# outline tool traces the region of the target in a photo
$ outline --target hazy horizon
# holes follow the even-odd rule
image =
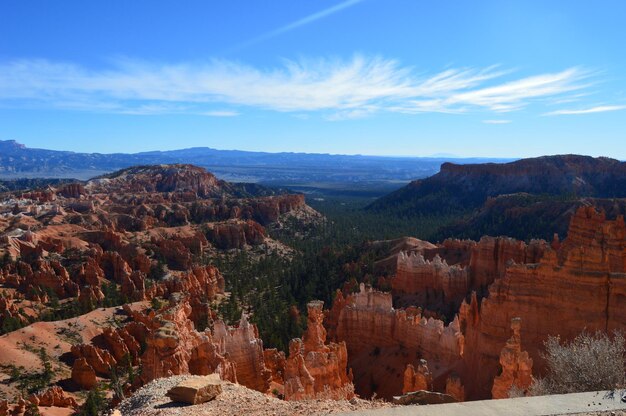
[[[411,158],[454,159],[474,159],[497,160],[512,161],[527,158],[562,155],[571,154],[583,156],[600,157],[608,157],[622,161],[626,160],[608,155],[594,155],[570,153],[546,154],[540,154],[523,157],[508,156],[471,155],[467,156],[445,153],[439,153],[424,155],[418,155],[400,154],[396,155],[392,154],[387,155],[377,154],[347,153],[309,152],[287,151],[274,151],[252,150],[229,148],[223,148],[208,146],[194,146],[192,147],[183,147],[167,149],[153,149],[137,152],[83,152],[67,148],[58,148],[46,147],[40,149],[59,151],[66,151],[78,153],[99,153],[106,154],[125,153],[130,154],[156,152],[163,152],[196,149],[203,149],[203,148],[221,151],[232,151],[262,153],[279,154],[283,153],[296,154],[310,154],[336,156],[357,156],[388,158]],[[28,145],[17,140],[9,139],[8,141],[14,141],[29,148],[37,148]]]

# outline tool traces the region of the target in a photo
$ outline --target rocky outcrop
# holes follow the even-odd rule
[[[51,387],[44,392],[31,395],[29,401],[36,406],[69,408],[78,409],[78,404],[75,399],[66,395],[62,388],[58,386]]]
[[[284,385],[285,381],[285,375],[286,357],[284,352],[280,351],[275,348],[270,349],[266,349],[263,351],[265,364],[271,374],[271,382],[280,385]]]
[[[4,281],[7,286],[17,288],[20,292],[25,294],[30,297],[42,295],[42,289],[47,289],[55,293],[56,296],[61,299],[78,296],[79,292],[79,285],[72,280],[68,272],[58,260],[44,260],[39,257],[40,253],[35,256],[30,264],[22,261],[13,264],[4,277]]]
[[[463,213],[481,206],[489,197],[522,192],[538,195],[546,194],[553,196],[571,195],[603,197],[613,198],[626,196],[626,163],[603,157],[597,158],[575,155],[555,155],[535,158],[522,159],[508,163],[465,164],[443,163],[439,172],[427,178],[419,179],[374,202],[369,209],[390,214],[397,213],[413,216],[428,215],[435,211],[446,213]]]
[[[398,396],[394,396],[392,402],[397,405],[407,406],[410,405],[428,405],[439,404],[454,403],[456,400],[451,396],[446,394],[430,391],[420,390],[418,391],[412,392]]]
[[[207,375],[215,373],[219,374],[221,379],[244,384],[249,383],[248,387],[255,386],[265,392],[269,383],[269,371],[264,368],[262,344],[255,327],[244,320],[239,327],[232,330],[219,322],[215,322],[215,331],[196,332],[191,319],[191,307],[188,302],[173,299],[169,308],[155,316],[145,320],[150,331],[146,338],[147,349],[141,357],[142,369],[142,380],[146,382],[159,377],[182,374]]]
[[[162,239],[155,242],[161,257],[165,259],[169,268],[176,270],[185,270],[191,267],[193,256],[188,247],[181,241],[177,239]]]
[[[428,368],[427,361],[422,359],[419,364],[416,370],[412,364],[407,364],[404,374],[404,378],[402,394],[422,390],[432,390],[432,375]]]
[[[243,315],[237,327],[229,327],[222,321],[215,322],[213,333],[214,342],[218,343],[228,354],[229,360],[236,364],[237,381],[249,388],[259,391],[264,392],[268,391],[271,378],[271,372],[265,365],[263,349],[263,343],[259,336],[256,325],[249,323],[246,316]]]
[[[442,303],[460,303],[465,296],[470,286],[469,272],[466,267],[455,265],[451,266],[437,254],[432,261],[426,260],[421,253],[406,253],[402,252],[398,255],[397,262],[396,276],[391,281],[393,294],[410,294],[435,297],[440,296]],[[424,304],[423,301],[416,304]]]
[[[303,340],[295,339],[290,342],[290,350],[285,366],[285,400],[325,399],[349,399],[354,397],[354,387],[352,383],[352,374],[347,371],[348,356],[345,342],[326,344],[326,331],[323,325],[323,302],[315,301],[308,304],[308,315],[307,330],[303,336]]]
[[[98,376],[108,377],[111,375],[111,371],[118,363],[108,350],[104,350],[95,346],[87,344],[80,344],[78,345],[74,345],[71,349],[71,353],[76,359],[75,363],[83,358],[86,362],[95,372]],[[79,366],[84,367],[82,362],[80,362]]]
[[[234,220],[222,223],[216,223],[209,226],[207,233],[207,237],[209,241],[221,249],[241,249],[249,245],[252,246],[262,244],[266,238],[265,231],[261,225],[256,222],[251,220],[246,221]]]
[[[470,263],[469,267],[470,271],[470,288],[473,290],[485,289],[498,278],[503,276],[508,265],[512,262],[517,264],[536,263],[539,261],[548,246],[544,241],[534,240],[527,244],[525,242],[506,237],[483,237],[472,249]]]
[[[457,374],[451,374],[446,381],[445,394],[449,395],[459,402],[465,401],[465,390],[460,378]]]
[[[92,366],[88,363],[86,359],[81,357],[75,360],[72,368],[71,377],[72,381],[78,385],[81,389],[90,390],[95,386],[97,382],[97,378],[96,373]]]
[[[163,193],[167,192],[190,193],[198,197],[219,197],[221,193],[220,181],[213,175],[202,168],[190,165],[155,165],[128,168],[114,173],[103,179],[90,181],[87,187],[91,192],[107,193],[113,190],[129,193]]]
[[[509,263],[536,263],[541,257],[548,246],[545,242],[532,240],[529,244],[506,237],[484,237],[477,243],[466,240],[446,240],[438,246],[411,252],[400,252],[397,258],[396,275],[390,280],[395,304],[401,306],[418,305],[423,308],[452,318],[457,313],[461,303],[470,291],[476,291],[480,294],[486,293],[486,288],[498,278],[503,276]]]
[[[488,296],[480,302],[475,295],[461,306],[459,315],[465,338],[465,355],[466,371],[463,380],[469,398],[489,398],[493,385],[493,379],[497,375],[501,349],[508,339],[508,329],[512,318],[519,317],[526,323],[520,330],[520,336],[538,374],[544,371],[544,362],[540,355],[544,342],[549,335],[560,335],[561,339],[571,340],[584,329],[591,331],[611,331],[615,329],[626,330],[626,314],[623,307],[626,301],[626,229],[623,218],[610,221],[592,208],[580,208],[571,219],[570,232],[566,240],[554,245],[555,249],[547,248],[537,264],[511,264],[507,267],[503,277],[495,280],[489,288]]]
[[[83,185],[79,183],[72,183],[63,186],[56,192],[66,198],[79,198],[86,193]]]
[[[360,395],[368,396],[376,392],[379,397],[388,398],[401,393],[403,388],[403,374],[408,363],[418,367],[422,358],[427,360],[431,369],[435,389],[444,389],[446,373],[461,365],[464,347],[464,339],[459,323],[456,319],[447,326],[440,320],[424,318],[417,308],[397,309],[392,308],[392,297],[390,293],[378,292],[361,286],[359,292],[349,296],[345,300],[339,299],[344,305],[338,313],[336,335],[337,339],[346,342],[348,354],[348,366],[353,369],[356,390]],[[377,361],[377,366],[371,366],[372,359]],[[336,314],[336,310],[330,312]]]
[[[180,304],[173,303],[170,308],[153,318],[149,328],[151,330],[146,339],[146,349],[142,357],[142,369],[141,376],[143,381],[147,382],[157,378],[189,373],[189,362],[197,342],[194,332],[193,324],[188,318],[191,313],[191,306],[184,302]]]
[[[517,318],[513,318],[511,322],[511,327],[513,334],[501,351],[500,358],[501,374],[494,379],[492,390],[492,399],[509,398],[509,392],[513,387],[525,393],[533,382],[532,373],[532,368],[533,362],[526,352],[521,350],[521,339],[520,335],[521,325],[521,319]]]

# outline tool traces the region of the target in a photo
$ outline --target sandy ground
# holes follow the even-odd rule
[[[82,343],[89,343],[93,338],[101,333],[103,328],[115,324],[115,320],[122,320],[126,319],[125,315],[120,314],[121,307],[100,308],[75,318],[51,322],[38,322],[0,337],[0,397],[6,397],[13,400],[19,392],[13,387],[2,382],[8,379],[11,366],[24,367],[24,371],[40,371],[40,360],[37,353],[39,349],[44,348],[50,358],[58,380],[69,378],[71,374],[71,368],[60,360],[62,356],[70,352],[72,345]],[[145,304],[139,302],[131,305],[131,307],[138,308]]]

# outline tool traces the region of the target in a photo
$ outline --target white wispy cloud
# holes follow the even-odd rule
[[[214,117],[234,117],[240,115],[240,113],[236,111],[224,110],[218,110],[214,111],[208,111],[204,113],[204,115]]]
[[[500,119],[491,119],[487,120],[483,120],[482,122],[486,124],[508,124],[512,122],[512,120]]]
[[[578,109],[566,109],[554,111],[544,114],[547,115],[575,115],[596,113],[622,110],[626,109],[626,105],[601,105],[588,108]]]
[[[257,44],[261,42],[289,32],[300,27],[304,26],[348,8],[360,3],[365,0],[345,0],[345,1],[320,11],[314,13],[261,35],[234,47],[233,50],[239,50],[243,48]]]
[[[484,68],[450,68],[437,73],[425,74],[391,59],[355,55],[350,59],[316,59],[286,60],[279,66],[262,69],[232,61],[214,60],[203,63],[164,64],[127,60],[116,61],[106,69],[91,69],[76,64],[38,60],[20,60],[0,63],[0,103],[4,106],[38,106],[90,111],[135,114],[149,114],[180,113],[219,116],[236,116],[242,106],[281,112],[308,113],[318,112],[330,119],[364,117],[377,112],[396,112],[410,114],[430,112],[451,113],[481,112],[498,113],[516,111],[537,102],[566,98],[589,88],[594,74],[581,68],[569,68],[557,73],[539,74],[527,77],[514,77],[514,73],[495,66]]]

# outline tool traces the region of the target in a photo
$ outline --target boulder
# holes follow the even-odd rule
[[[441,404],[458,402],[451,395],[440,393],[423,390],[409,393],[399,396],[394,396],[392,402],[399,405],[420,405]]]
[[[194,405],[204,403],[213,400],[222,392],[221,381],[216,373],[208,376],[190,378],[183,381],[168,391],[167,395],[172,401]]]

